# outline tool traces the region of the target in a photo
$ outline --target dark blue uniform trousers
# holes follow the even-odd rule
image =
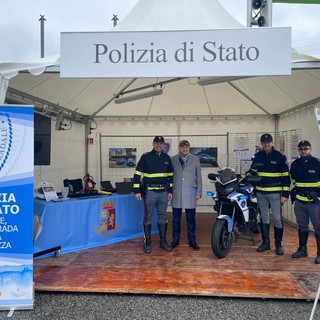
[[[194,243],[195,241],[195,236],[196,224],[195,217],[196,213],[196,209],[195,208],[193,209],[185,209],[186,215],[187,224],[188,240],[189,243]],[[181,227],[181,220],[182,208],[172,208],[173,210],[173,241],[179,241],[180,239]]]

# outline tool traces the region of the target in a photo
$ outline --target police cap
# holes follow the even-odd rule
[[[271,134],[266,133],[262,135],[260,139],[260,142],[272,142],[273,140],[272,136],[271,135]]]
[[[156,136],[155,138],[154,136],[153,142],[155,142],[164,143],[165,141],[163,136]]]
[[[298,148],[303,147],[310,147],[311,149],[311,145],[310,142],[306,140],[303,140],[299,142],[298,147]]]

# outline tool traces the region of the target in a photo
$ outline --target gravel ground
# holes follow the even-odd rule
[[[32,320],[36,319],[45,320],[71,320],[75,319],[82,320],[101,320],[105,319],[120,320],[130,319],[131,320],[152,320],[156,319],[171,320],[189,320],[199,319],[230,320],[234,319],[241,320],[261,320],[283,320],[287,319],[308,320],[311,314],[313,306],[313,301],[289,300],[257,299],[229,298],[151,295],[101,294],[51,293],[45,292],[37,292],[35,296],[34,310],[19,310],[15,311],[10,319],[15,320]],[[318,304],[313,319],[320,319],[320,305]],[[0,319],[7,319],[8,311],[0,311]]]

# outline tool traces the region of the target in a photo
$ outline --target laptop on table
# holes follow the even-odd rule
[[[116,192],[116,188],[114,188],[109,180],[107,181],[102,181],[100,182],[101,188],[104,192],[105,191],[109,192],[114,193]]]
[[[133,192],[133,183],[131,182],[116,182],[115,185],[116,185],[116,189],[118,194],[129,194]]]

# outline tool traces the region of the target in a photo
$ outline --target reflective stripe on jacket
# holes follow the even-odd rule
[[[293,185],[295,186],[296,198],[297,199],[303,202],[313,202],[314,197],[318,197],[320,200],[320,160],[317,158],[310,155],[303,158],[301,157],[292,162],[290,172],[291,177]]]
[[[133,184],[135,194],[136,193],[140,193],[140,181],[143,176],[143,182],[147,189],[150,190],[160,191],[167,190],[170,192],[172,191],[173,170],[170,157],[166,153],[162,152],[159,155],[154,149],[149,152],[142,155],[137,165],[136,169],[134,173]]]
[[[267,153],[263,150],[256,153],[251,163],[262,163],[264,167],[262,167],[257,170],[251,169],[253,171],[257,171],[257,175],[261,177],[261,182],[256,186],[256,190],[265,193],[272,193],[277,192],[281,193],[281,196],[288,198],[290,190],[290,185],[289,168],[287,162],[286,156],[282,154],[276,150],[272,147],[271,153]]]

